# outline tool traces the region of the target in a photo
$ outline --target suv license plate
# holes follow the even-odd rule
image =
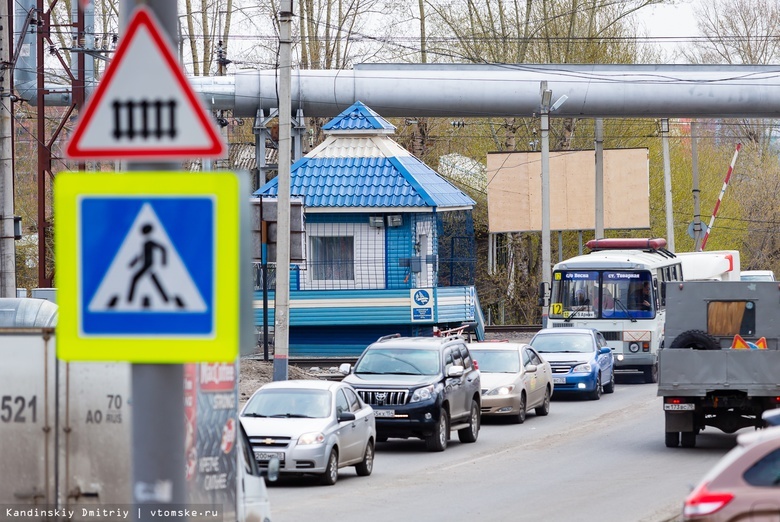
[[[680,404],[664,404],[664,410],[669,411],[690,411],[695,410],[695,404],[689,403],[684,403]]]
[[[395,412],[394,410],[386,409],[375,409],[375,417],[390,418],[394,417],[395,416]]]
[[[566,382],[566,378],[564,377],[553,377],[552,382],[555,384],[565,384]]]
[[[256,460],[262,461],[266,461],[271,459],[275,457],[279,459],[280,461],[284,461],[285,455],[283,452],[261,452],[255,451],[254,454]]]

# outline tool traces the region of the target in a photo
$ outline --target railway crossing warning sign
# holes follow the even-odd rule
[[[96,173],[63,173],[55,178],[55,205],[57,209],[56,256],[59,315],[57,334],[57,354],[63,360],[120,361],[147,363],[168,363],[233,361],[238,354],[239,338],[240,210],[241,200],[238,176],[231,172],[190,174],[164,171],[160,172]]]
[[[213,121],[185,76],[153,14],[148,8],[141,6],[135,12],[104,76],[79,118],[74,132],[66,148],[66,156],[75,159],[187,159],[195,157],[219,157],[225,154],[225,145]]]

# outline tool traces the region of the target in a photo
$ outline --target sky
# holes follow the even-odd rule
[[[646,13],[641,19],[648,31],[648,35],[652,37],[668,37],[673,39],[667,43],[659,43],[667,53],[672,53],[680,44],[680,38],[699,35],[694,19],[693,6],[698,4],[701,0],[680,0],[676,5],[659,5],[644,9]]]

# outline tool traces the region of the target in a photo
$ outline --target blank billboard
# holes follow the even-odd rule
[[[489,232],[493,233],[510,232],[540,231],[542,216],[541,193],[541,152],[511,152],[507,153],[489,153],[487,157],[488,203]],[[604,229],[638,229],[650,227],[649,206],[649,167],[648,148],[604,150],[603,184],[604,188]],[[549,165],[550,191],[550,230],[595,230],[595,151],[551,151]]]

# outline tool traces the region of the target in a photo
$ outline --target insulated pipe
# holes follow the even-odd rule
[[[306,116],[335,116],[356,101],[362,101],[384,117],[425,116],[470,117],[506,116],[527,116],[539,112],[538,85],[545,80],[557,96],[568,95],[568,101],[556,111],[556,117],[645,117],[649,118],[712,117],[780,118],[780,70],[776,66],[706,65],[441,65],[414,64],[402,65],[362,64],[351,70],[293,70],[291,88],[292,110],[302,109]],[[233,77],[191,77],[190,81],[212,109],[232,109],[238,117],[253,117],[258,109],[277,108],[278,76],[276,70],[240,71]]]
[[[729,65],[531,65],[361,64],[350,70],[293,70],[291,81],[292,112],[302,109],[306,116],[333,117],[359,99],[384,117],[471,117],[528,116],[539,113],[538,85],[544,80],[558,96],[567,95],[568,101],[555,112],[555,117],[615,118],[620,117],[671,118],[689,117],[712,118],[780,118],[780,69],[775,66]],[[211,110],[233,110],[236,117],[254,117],[259,109],[267,110],[278,107],[278,73],[273,70],[240,71],[233,76],[217,77],[189,77],[190,83]],[[46,97],[46,105],[70,105],[68,86],[57,85]],[[35,88],[19,90],[19,96],[29,103],[35,104]],[[25,78],[21,78],[29,69],[16,70],[17,90]]]

